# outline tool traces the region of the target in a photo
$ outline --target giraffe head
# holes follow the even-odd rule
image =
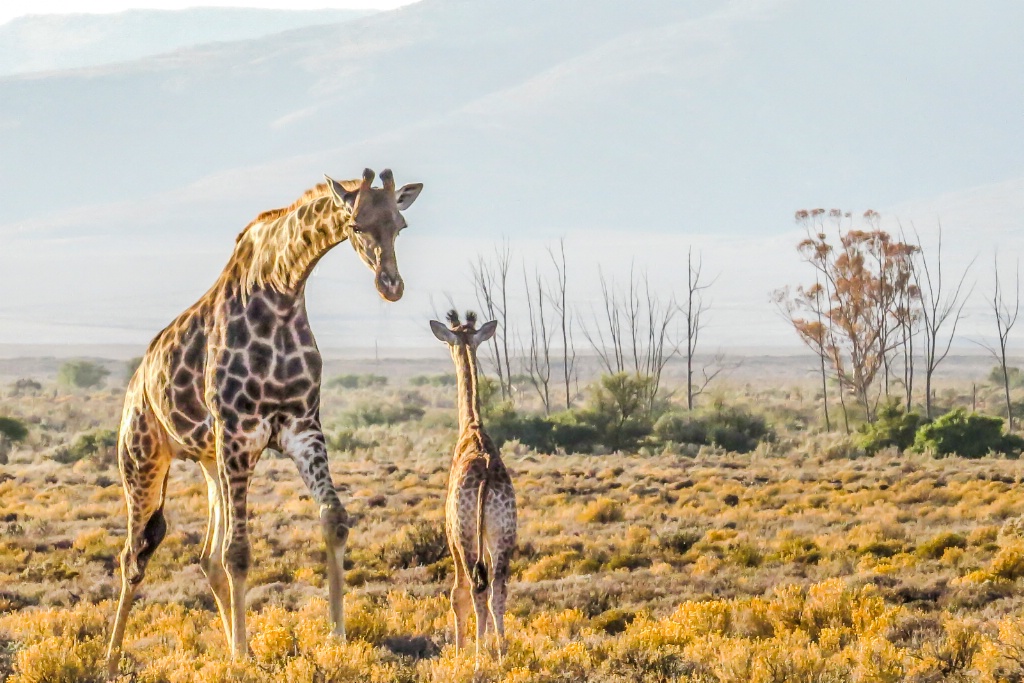
[[[476,314],[470,311],[466,312],[466,324],[460,324],[458,312],[453,309],[446,314],[449,327],[435,320],[430,321],[431,330],[437,339],[448,344],[453,355],[456,356],[464,349],[475,358],[475,353],[478,346],[486,342],[494,335],[497,325],[496,321],[485,322],[478,330],[476,326]]]
[[[399,273],[395,251],[395,240],[398,234],[407,224],[401,212],[411,206],[423,188],[421,183],[407,184],[396,190],[392,172],[387,168],[380,173],[383,187],[375,188],[371,186],[375,175],[371,169],[365,169],[361,180],[336,181],[325,175],[336,205],[340,208],[347,208],[351,215],[346,236],[361,259],[375,273],[375,286],[382,298],[390,302],[398,301],[404,293],[404,283]]]

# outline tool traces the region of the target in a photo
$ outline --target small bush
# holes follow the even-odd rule
[[[42,384],[35,380],[28,378],[22,378],[15,381],[9,394],[13,397],[18,397],[26,395],[34,395],[40,393],[43,389]]]
[[[392,425],[421,419],[426,412],[421,406],[404,403],[396,404],[391,403],[363,402],[358,404],[344,416],[343,421],[354,427],[378,425]]]
[[[28,436],[28,428],[26,424],[20,420],[10,417],[0,416],[0,441],[6,440],[11,443],[20,443]]]
[[[449,553],[443,523],[435,522],[419,521],[401,532],[395,541],[384,545],[381,549],[381,556],[385,563],[393,569],[405,569],[418,566],[430,566],[440,561]]]
[[[858,443],[868,455],[873,455],[884,448],[895,447],[902,451],[911,447],[914,443],[916,433],[923,421],[919,414],[912,412],[906,412],[897,400],[891,400],[881,407],[878,412],[876,422],[865,424],[859,429]]]
[[[740,566],[750,568],[756,567],[760,566],[763,560],[763,555],[760,550],[756,545],[749,543],[740,543],[730,549],[729,554],[731,561]]]
[[[58,371],[58,383],[68,387],[84,389],[96,388],[102,385],[105,379],[110,373],[106,368],[95,362],[84,360],[71,360],[63,364]]]
[[[584,523],[609,523],[622,521],[624,517],[621,507],[617,502],[609,498],[600,498],[589,503],[577,517],[577,521]]]
[[[938,456],[957,455],[967,458],[980,458],[991,452],[1000,452],[1012,457],[1018,457],[1024,448],[1024,439],[1015,435],[1003,435],[1004,420],[1000,418],[971,413],[962,408],[958,408],[923,426],[917,432],[913,447],[917,452],[931,452]]]
[[[604,375],[592,386],[586,407],[577,413],[579,422],[594,429],[596,441],[612,452],[635,450],[651,432],[652,424],[649,406],[653,382],[650,377],[623,372],[612,375]]]
[[[57,448],[50,457],[63,464],[70,464],[86,458],[94,459],[99,464],[109,464],[114,462],[116,457],[117,435],[116,431],[105,429],[100,429],[81,434],[70,445]]]
[[[996,577],[1012,581],[1024,576],[1024,545],[1017,543],[1011,543],[1001,548],[993,558],[989,570]]]
[[[684,554],[690,550],[694,545],[700,541],[704,534],[701,531],[694,529],[682,529],[667,534],[659,535],[657,542],[658,546],[664,549],[671,550],[679,554]]]
[[[948,548],[966,548],[968,543],[966,538],[960,534],[949,532],[944,532],[921,544],[917,549],[917,555],[931,559],[940,559]]]
[[[598,431],[590,425],[580,423],[574,412],[568,411],[546,417],[517,414],[507,403],[493,410],[487,421],[488,432],[499,447],[507,441],[515,439],[527,447],[542,453],[551,453],[562,451],[569,453],[592,453],[597,443]]]
[[[636,616],[635,612],[614,608],[602,613],[592,618],[590,624],[591,628],[604,632],[609,635],[616,635],[625,631],[629,624],[633,622]]]
[[[413,386],[425,386],[448,387],[457,385],[457,378],[455,374],[441,374],[439,375],[421,375],[410,378],[409,384]]]
[[[626,569],[631,570],[639,568],[648,567],[653,563],[650,558],[643,555],[632,553],[619,553],[610,557],[606,564],[607,569],[611,571],[619,569]]]
[[[329,380],[327,384],[328,388],[344,388],[348,389],[363,388],[382,387],[387,385],[387,377],[374,374],[347,374],[334,377]]]
[[[352,430],[342,429],[336,431],[327,438],[327,445],[330,450],[335,451],[350,452],[360,449],[365,449],[372,448],[378,445],[378,442],[374,440],[366,440],[359,438]]]
[[[991,370],[987,378],[988,382],[999,387],[1003,387],[1005,378],[1009,378],[1009,385],[1011,389],[1017,389],[1024,388],[1024,373],[1022,373],[1021,368],[1011,366],[1007,367],[1005,376],[1001,365],[995,365]]]
[[[761,441],[770,441],[775,437],[763,417],[751,413],[741,408],[717,405],[709,410],[695,414],[684,414],[672,413],[664,415],[654,424],[654,437],[663,444],[680,444],[713,445],[734,452],[745,453],[754,450]]]

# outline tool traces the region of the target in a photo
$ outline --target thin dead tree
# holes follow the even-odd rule
[[[688,274],[686,302],[684,312],[686,327],[686,372],[687,410],[693,410],[695,398],[700,395],[722,370],[721,366],[710,370],[706,367],[702,368],[703,379],[699,387],[694,380],[694,358],[697,350],[700,334],[706,323],[705,314],[710,310],[710,303],[704,300],[703,293],[714,284],[714,280],[709,282],[702,280],[703,261],[702,256],[698,253],[695,260],[692,247],[688,251]]]
[[[565,241],[563,237],[559,242],[558,255],[549,247],[548,252],[556,273],[556,287],[550,294],[549,298],[556,318],[558,322],[562,340],[562,364],[565,400],[565,406],[568,411],[572,406],[572,397],[571,384],[575,374],[576,356],[574,342],[572,336],[572,322],[571,313],[567,301],[567,265],[565,249]]]
[[[829,321],[826,313],[827,297],[819,279],[816,279],[815,285],[806,288],[798,286],[795,293],[788,286],[774,291],[771,297],[782,317],[793,326],[802,342],[818,356],[823,409],[827,433],[831,431],[831,424],[828,399],[829,359],[829,334],[827,328]],[[807,311],[814,315],[815,320],[807,320],[801,316]]]
[[[549,414],[551,405],[550,392],[550,383],[552,370],[551,355],[551,345],[555,329],[550,326],[545,308],[545,300],[548,296],[545,291],[544,283],[539,273],[534,272],[535,284],[532,290],[524,263],[523,270],[524,287],[526,296],[529,328],[529,339],[523,364],[527,377],[537,393],[542,403],[545,415]]]
[[[925,383],[925,414],[929,420],[933,418],[932,399],[932,382],[935,371],[948,355],[967,300],[973,291],[973,285],[965,292],[964,287],[974,259],[966,267],[951,291],[944,282],[942,247],[942,227],[940,222],[938,226],[938,236],[933,260],[929,260],[929,253],[923,246],[917,230],[913,227],[918,248],[918,258],[911,263],[911,274],[920,298],[921,331],[923,332]]]
[[[643,278],[646,320],[637,324],[645,326],[646,342],[642,347],[638,356],[642,361],[637,368],[637,373],[651,378],[651,386],[647,406],[648,413],[653,413],[655,405],[661,386],[664,369],[671,360],[680,353],[682,340],[677,338],[674,332],[673,324],[679,307],[672,294],[667,301],[662,301],[652,292],[646,273]]]
[[[601,272],[602,314],[593,314],[593,326],[582,325],[582,331],[606,371],[611,375],[629,371],[650,379],[648,395],[644,397],[645,410],[652,412],[660,390],[663,370],[670,360],[681,352],[682,339],[677,338],[673,324],[679,308],[673,295],[666,301],[653,292],[646,274],[639,276],[631,269],[629,283],[624,292],[619,292],[611,281]]]
[[[622,325],[622,313],[618,295],[611,281],[605,276],[603,269],[599,269],[599,279],[601,287],[602,307],[601,315],[594,314],[593,328],[586,325],[582,327],[583,334],[595,352],[605,371],[609,374],[617,374],[625,371],[625,355]],[[607,329],[607,338],[604,334]]]
[[[499,329],[492,339],[492,359],[496,371],[503,400],[513,400],[511,364],[509,348],[509,338],[512,333],[508,325],[509,316],[508,297],[508,276],[511,263],[511,253],[509,245],[507,241],[495,249],[493,263],[480,254],[472,268],[472,278],[480,307],[485,311],[490,319],[499,321]]]
[[[990,304],[996,319],[997,335],[997,346],[985,346],[997,361],[1002,375],[1008,429],[1013,430],[1014,426],[1010,388],[1009,369],[1007,359],[1007,348],[1009,336],[1017,321],[1020,307],[1020,281],[1019,262],[1015,265],[1012,305],[1006,295],[1000,279],[997,255],[994,259],[994,270],[995,284],[994,291]]]

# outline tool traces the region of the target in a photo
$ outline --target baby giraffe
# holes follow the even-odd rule
[[[455,618],[457,655],[464,647],[469,624],[469,608],[471,599],[476,617],[476,666],[479,667],[482,643],[490,620],[498,638],[500,658],[505,654],[504,616],[510,560],[516,543],[517,517],[515,494],[510,477],[494,444],[484,429],[480,413],[476,349],[494,335],[497,323],[491,320],[475,330],[476,316],[468,311],[465,325],[460,324],[457,311],[451,310],[447,317],[450,328],[437,321],[430,322],[434,336],[449,345],[456,370],[458,390],[459,437],[455,450],[449,479],[446,506],[446,533],[455,568],[455,580],[450,599]]]

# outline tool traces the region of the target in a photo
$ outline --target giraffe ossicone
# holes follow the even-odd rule
[[[343,566],[349,519],[332,482],[320,419],[321,358],[305,311],[305,282],[326,251],[347,240],[374,275],[374,286],[383,299],[396,302],[405,292],[395,253],[395,238],[407,224],[402,214],[420,194],[421,183],[396,188],[391,170],[381,171],[382,187],[373,187],[374,172],[366,168],[360,180],[336,181],[328,178],[287,207],[262,213],[239,234],[230,260],[210,290],[154,338],[128,385],[118,438],[118,459],[128,507],[128,534],[120,559],[122,587],[107,654],[109,674],[116,676],[128,613],[150,558],[163,538],[167,527],[163,512],[170,463],[175,457],[199,462],[207,483],[209,520],[200,562],[210,584],[233,656],[247,654],[245,618],[246,579],[251,560],[246,499],[249,479],[262,452],[270,446],[292,459],[318,507],[327,554],[330,617],[337,635],[344,637]]]

